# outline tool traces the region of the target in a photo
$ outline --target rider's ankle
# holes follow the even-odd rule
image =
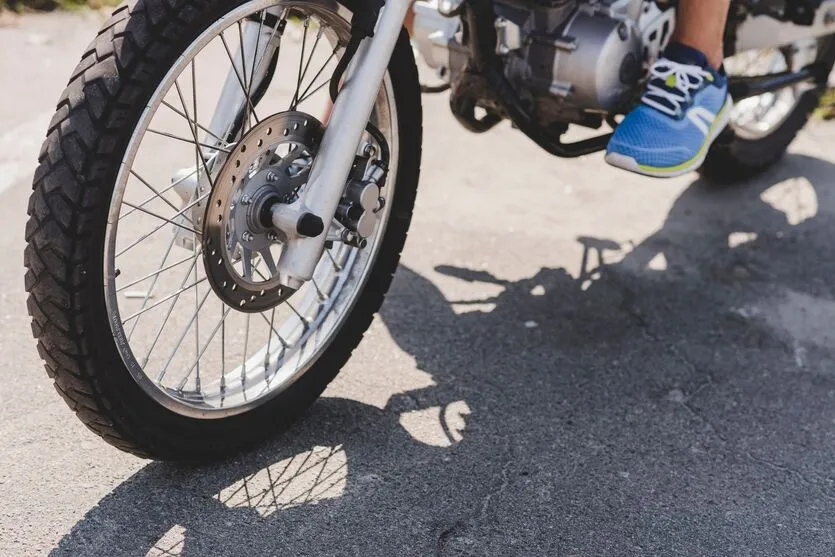
[[[700,50],[696,48],[683,43],[674,41],[667,46],[663,53],[664,57],[675,62],[700,66],[712,72],[718,78],[724,80],[726,75],[721,62],[716,66],[711,63],[710,57]]]

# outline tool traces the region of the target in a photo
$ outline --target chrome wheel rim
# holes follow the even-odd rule
[[[735,104],[730,116],[730,125],[737,135],[745,139],[755,140],[764,138],[781,126],[797,106],[803,94],[815,86],[811,84],[805,83],[782,89],[778,91],[744,99]],[[770,74],[789,70],[797,71],[814,62],[818,54],[818,42],[814,39],[799,41],[781,49],[770,48],[744,52],[725,60],[724,65],[729,76],[750,76]]]
[[[217,70],[223,59],[227,69],[236,68],[234,43],[242,44],[247,25],[258,25],[261,33],[268,12],[279,14],[273,25],[287,22],[280,39],[278,61],[270,90],[244,118],[245,133],[268,115],[292,108],[320,114],[327,113],[326,86],[348,37],[350,13],[334,4],[257,0],[238,7],[204,31],[184,52],[156,89],[131,136],[113,192],[106,231],[103,266],[106,309],[119,355],[136,382],[156,401],[178,414],[201,419],[221,418],[251,410],[283,392],[319,359],[338,333],[361,292],[378,253],[390,212],[396,183],[398,143],[396,110],[391,82],[387,75],[371,118],[387,139],[393,158],[387,182],[381,193],[385,200],[375,231],[363,250],[337,243],[325,251],[311,280],[279,306],[259,312],[243,313],[224,304],[209,287],[201,259],[200,222],[212,183],[235,144],[207,135],[209,124],[200,116],[211,112],[210,88],[203,84],[211,78],[220,83],[227,72]],[[175,187],[189,176],[177,171],[190,164],[198,185],[192,198],[179,200]],[[254,264],[267,272],[263,257]],[[193,241],[191,252],[186,247],[189,234]],[[246,91],[246,71],[240,82]]]

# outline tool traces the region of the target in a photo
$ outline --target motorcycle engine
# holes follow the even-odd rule
[[[639,31],[632,22],[603,3],[581,4],[566,12],[564,8],[553,8],[545,11],[545,18],[537,11],[529,11],[520,18],[518,10],[496,9],[502,14],[497,21],[500,54],[505,54],[507,76],[516,87],[518,92],[532,104],[534,115],[545,124],[554,121],[582,122],[589,119],[589,113],[616,113],[626,108],[637,83],[643,72],[642,41]]]
[[[495,4],[498,53],[505,62],[505,73],[523,100],[529,105],[532,115],[544,125],[571,123],[598,126],[605,114],[623,112],[629,105],[638,80],[642,77],[644,65],[643,40],[633,20],[637,14],[627,17],[626,10],[636,3],[619,0],[497,0]],[[450,32],[450,19],[445,19],[446,28],[435,27],[428,36],[425,32],[429,22],[421,8],[429,2],[418,1],[416,5],[415,35],[419,48],[426,58],[425,50],[429,50],[435,57],[428,62],[436,68],[439,57],[449,61],[445,69],[453,82],[467,61],[466,48],[460,43],[461,29]]]

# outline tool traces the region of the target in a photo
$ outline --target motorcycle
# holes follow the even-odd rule
[[[675,0],[418,0],[414,7],[414,49],[402,24],[410,15],[411,0],[133,0],[117,8],[84,54],[59,102],[40,155],[28,211],[25,258],[28,305],[38,349],[59,393],[84,424],[112,445],[137,455],[159,459],[198,461],[219,458],[255,444],[292,424],[320,395],[350,357],[383,301],[404,245],[417,191],[421,152],[421,92],[414,51],[448,83],[451,112],[466,129],[483,134],[504,119],[554,156],[577,157],[605,149],[610,132],[571,142],[561,140],[570,127],[613,128],[638,99],[649,68],[674,33]],[[730,90],[735,102],[730,125],[706,154],[701,172],[709,181],[736,182],[757,174],[778,161],[815,108],[835,61],[835,0],[735,0],[725,34]]]

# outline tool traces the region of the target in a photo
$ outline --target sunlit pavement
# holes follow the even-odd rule
[[[424,158],[418,203],[403,263],[383,310],[347,367],[306,418],[282,438],[223,464],[195,469],[152,463],[116,451],[85,430],[55,393],[37,357],[24,308],[22,257],[26,202],[40,140],[62,86],[100,20],[89,15],[26,17],[16,27],[0,28],[0,205],[7,233],[0,236],[0,354],[0,555],[331,555],[637,555],[831,555],[835,550],[835,331],[835,257],[831,251],[835,228],[835,125],[813,123],[783,162],[762,179],[733,189],[712,188],[691,176],[656,182],[607,168],[599,155],[568,161],[553,159],[507,125],[479,137],[462,130],[447,111],[446,96],[425,97]]]

